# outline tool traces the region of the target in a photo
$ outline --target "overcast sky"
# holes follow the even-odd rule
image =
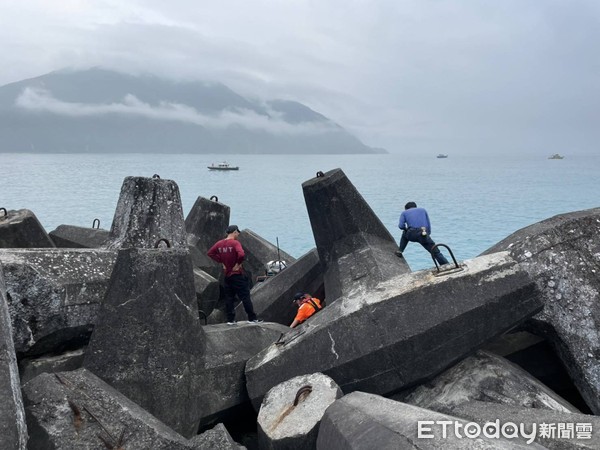
[[[597,153],[600,142],[600,0],[313,0],[88,0],[0,0],[0,29],[1,55],[0,86],[60,69],[99,66],[134,73],[146,72],[171,78],[220,81],[246,97],[296,99],[337,122],[369,145],[395,152],[428,151],[433,153],[498,151],[540,153]]]

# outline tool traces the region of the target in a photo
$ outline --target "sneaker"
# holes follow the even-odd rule
[[[395,251],[395,255],[401,258],[403,257],[403,253],[402,252],[398,250],[399,251]]]
[[[228,320],[227,325],[237,325],[237,321],[233,320],[235,321],[229,321]]]
[[[261,323],[265,322],[261,319],[255,318],[257,319],[252,320],[248,320],[248,323],[252,324],[255,323]]]

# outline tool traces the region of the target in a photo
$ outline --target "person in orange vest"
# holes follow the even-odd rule
[[[294,328],[298,325],[303,322],[310,317],[323,308],[321,300],[313,297],[309,294],[301,292],[297,292],[294,297],[293,302],[298,308],[298,311],[293,321],[290,326],[290,328]]]

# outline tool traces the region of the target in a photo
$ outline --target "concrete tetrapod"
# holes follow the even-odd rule
[[[54,244],[33,212],[26,209],[17,210],[3,211],[0,215],[0,248],[54,248]]]
[[[97,317],[97,313],[106,291],[117,255],[116,251],[93,249],[9,249],[0,251],[0,262],[3,266],[10,309],[13,315],[13,336],[15,348],[18,354],[35,355],[52,352],[59,352],[66,348],[80,347],[87,344]]]
[[[483,351],[479,351],[474,355],[470,356],[427,383],[419,387],[402,401],[406,403],[452,415],[454,406],[474,400],[531,408],[552,410],[567,413],[579,413],[579,410],[549,389],[518,366],[499,356]]]
[[[187,249],[128,249],[120,250],[105,298],[84,359],[84,367],[88,369],[184,436],[191,437],[197,432],[201,414],[199,400],[200,388],[193,377],[200,371],[204,340],[198,316],[191,261]]]
[[[56,229],[50,232],[49,234],[56,247],[61,248],[100,248],[105,244],[109,237],[109,231],[107,230],[69,225],[59,225]]]
[[[325,290],[329,305],[341,296],[348,300],[367,293],[379,283],[401,274],[411,272],[406,262],[393,253],[399,248],[393,237],[349,180],[341,169],[335,169],[303,183],[302,187],[313,233],[320,259],[323,265]]]
[[[260,448],[273,450],[282,449],[288,450],[315,449],[320,422],[325,410],[336,400],[343,396],[342,392],[332,379],[320,373],[316,373],[293,378],[274,387],[268,392],[263,401],[258,416],[258,436]]]
[[[336,401],[326,411],[321,423],[316,450],[405,449],[434,450],[450,448],[479,450],[484,449],[541,449],[545,448],[535,443],[527,444],[526,439],[487,438],[479,426],[479,433],[473,424],[457,418],[384,398],[376,395],[359,392],[353,392]]]
[[[438,277],[426,270],[399,276],[379,285],[368,294],[349,299],[342,298],[325,308],[308,322],[287,333],[278,345],[272,345],[248,361],[246,371],[248,392],[255,408],[259,407],[262,398],[271,387],[294,376],[320,371],[334,379],[344,392],[359,390],[380,394],[389,394],[431,378],[484,344],[538,312],[542,306],[535,284],[506,252],[465,261],[463,271]]]
[[[0,405],[0,448],[22,450],[26,449],[27,439],[27,433],[18,368],[13,342],[11,320],[9,313],[3,276],[2,266],[0,263],[0,396],[1,400]]]
[[[526,324],[533,333],[546,337],[552,344],[586,403],[595,414],[600,414],[600,231],[600,207],[556,216],[522,229],[513,234],[485,252],[485,254],[508,250],[512,256],[536,282],[544,302],[544,310]]]
[[[167,239],[173,247],[187,247],[185,225],[180,195],[178,186],[173,180],[164,180],[157,177],[153,178],[139,177],[126,177],[123,182],[106,247],[115,249],[135,247],[140,248],[153,248],[158,240]]]

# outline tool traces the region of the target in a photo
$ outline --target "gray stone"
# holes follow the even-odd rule
[[[0,262],[4,267],[9,306],[13,323],[13,336],[16,353],[27,355],[37,355],[49,352],[60,352],[67,348],[75,348],[86,344],[95,323],[99,306],[105,294],[116,258],[116,251],[79,249],[57,249],[15,250],[0,250]]]
[[[59,225],[56,229],[50,232],[49,234],[56,247],[61,248],[100,248],[106,243],[109,237],[109,231],[107,230],[69,225]]]
[[[207,273],[200,269],[194,267],[193,271],[195,288],[198,306],[198,310],[202,311],[201,315],[203,320],[211,314],[219,300],[221,290],[219,281]]]
[[[109,448],[113,449],[122,448],[129,450],[176,450],[203,449],[195,443],[187,440],[122,394],[85,369],[80,369],[76,371],[57,374],[43,374],[26,383],[23,388],[30,438],[28,449],[96,450]]]
[[[221,266],[207,256],[207,252],[215,242],[225,237],[225,230],[229,224],[230,214],[230,207],[221,203],[201,197],[198,197],[185,220],[186,232],[188,233],[187,240],[194,266],[206,272],[216,279],[220,277],[222,270]]]
[[[4,212],[0,213],[0,248],[49,248],[56,247],[33,212],[26,209],[19,210],[8,210],[5,216]]]
[[[199,449],[224,450],[239,450],[246,449],[246,447],[240,445],[235,442],[223,424],[217,424],[215,427],[191,438],[190,441],[192,443]]]
[[[436,375],[497,336],[505,332],[539,311],[542,306],[535,284],[506,252],[465,261],[463,271],[437,277],[429,270],[402,275],[381,284],[370,293],[349,299],[341,298],[326,307],[312,318],[286,334],[282,345],[273,345],[248,361],[246,368],[247,386],[251,400],[256,409],[267,391],[276,384],[294,376],[320,371],[334,379],[345,393],[359,390],[385,395],[420,383]]]
[[[468,422],[453,417],[384,398],[376,395],[359,392],[353,392],[334,402],[326,411],[321,423],[317,443],[317,450],[384,449],[418,449],[422,450],[437,449],[538,449],[545,448],[535,444],[528,445],[523,441],[486,438],[483,434],[469,439],[459,432],[455,433],[455,424],[464,427]],[[451,422],[444,438],[442,426],[434,422],[445,421]],[[419,421],[432,423],[425,423],[419,428]]]
[[[453,408],[453,415],[483,425],[487,423],[498,423],[500,427],[508,423],[512,423],[525,428],[530,433],[535,432],[535,442],[548,448],[557,449],[600,449],[600,418],[596,416],[547,410],[548,409],[532,409],[515,406],[476,401],[471,402],[463,403]],[[546,435],[544,435],[543,429],[546,429]]]
[[[11,321],[6,298],[6,290],[3,275],[2,266],[0,263],[0,397],[3,401],[0,401],[0,448],[5,449],[25,450],[27,442],[27,430],[25,422],[25,415],[21,392],[19,375],[13,341]]]
[[[287,328],[279,324],[265,322],[260,324],[249,324],[240,321],[237,326],[229,326],[225,324],[212,325],[204,327],[206,347],[202,372],[197,378],[202,387],[202,394],[197,400],[202,406],[202,417],[200,425],[204,426],[221,421],[233,415],[241,406],[248,405],[249,400],[246,388],[246,383],[244,370],[247,360],[277,340]]]
[[[47,356],[43,355],[38,357],[26,358],[22,358],[19,362],[19,371],[22,385],[42,373],[55,373],[76,370],[82,367],[85,351],[85,347],[71,351],[69,351],[56,355]]]
[[[393,237],[349,180],[341,169],[336,169],[326,173],[322,176],[304,182],[302,186],[313,233],[320,259],[323,265],[325,290],[329,305],[341,296],[348,300],[368,293],[380,282],[411,271],[405,261],[394,254],[398,247]]]
[[[529,332],[542,335],[550,341],[586,402],[594,413],[600,414],[600,317],[600,208],[559,215],[519,230],[485,252],[485,254],[507,250],[535,280],[544,301],[544,310],[528,323]]]
[[[126,177],[122,186],[107,244],[108,248],[153,248],[159,239],[167,239],[172,247],[187,247],[185,225],[179,189],[175,181],[156,178],[134,177]]]
[[[256,277],[265,275],[265,267],[268,262],[275,260],[283,260],[288,266],[297,259],[280,249],[274,245],[252,231],[248,229],[243,229],[238,238],[239,242],[241,243],[245,253],[245,259],[243,264],[245,272],[254,283],[256,281]]]
[[[424,408],[430,409],[444,413],[452,414],[454,406],[474,400],[483,401],[530,408],[555,410],[568,413],[573,412],[579,412],[579,410],[553,392],[522,369],[504,358],[479,350],[475,355],[468,357],[450,369],[441,374],[431,381],[419,387],[402,401]]]
[[[199,389],[192,380],[200,368],[203,344],[202,330],[199,321],[193,280],[192,265],[187,249],[131,249],[120,250],[114,269],[84,360],[84,366],[184,436],[191,437],[197,432],[200,415],[198,398]]]
[[[293,378],[274,387],[268,392],[263,401],[258,416],[258,430],[259,448],[264,449],[284,449],[288,450],[315,449],[320,422],[326,409],[336,400],[342,397],[343,393],[331,378],[320,373],[316,373]]]
[[[297,307],[291,301],[295,293],[299,291],[307,292],[316,296],[316,293],[323,290],[323,281],[322,268],[315,248],[301,257],[275,276],[269,277],[263,282],[256,284],[251,292],[254,309],[258,316],[263,319],[287,325],[291,323],[297,311]],[[237,307],[239,312],[243,309],[241,302]]]

